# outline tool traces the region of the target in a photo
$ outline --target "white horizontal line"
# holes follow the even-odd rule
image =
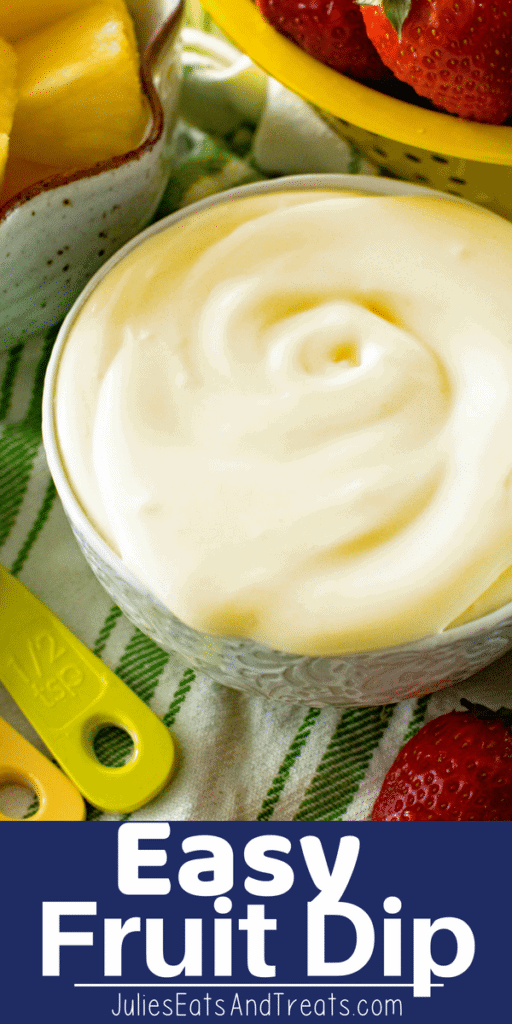
[[[269,989],[288,988],[388,988],[414,988],[413,983],[386,983],[382,982],[370,983],[341,983],[337,982],[329,983],[302,982],[288,983],[266,983],[248,982],[232,983],[214,982],[210,983],[178,982],[161,983],[151,982],[131,983],[121,981],[112,983],[74,983],[74,987],[93,988],[138,988],[142,989],[151,988],[241,988],[253,988],[257,987]],[[444,983],[432,983],[430,987],[444,987]]]

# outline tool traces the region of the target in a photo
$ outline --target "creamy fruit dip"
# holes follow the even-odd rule
[[[141,581],[184,622],[201,631],[252,638],[281,651],[324,655],[406,643],[493,609],[512,597],[512,384],[512,225],[487,212],[440,198],[363,196],[322,191],[274,193],[242,198],[199,211],[145,240],[113,268],[93,291],[73,323],[57,375],[56,431],[70,484],[94,526]]]

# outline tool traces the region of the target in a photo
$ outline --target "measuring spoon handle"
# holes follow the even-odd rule
[[[2,786],[11,784],[26,786],[34,791],[38,799],[39,806],[34,814],[23,820],[32,821],[80,821],[85,819],[86,809],[84,800],[74,785],[55,765],[9,724],[0,717],[0,782]],[[0,821],[19,820],[0,812]]]
[[[169,731],[147,705],[58,620],[54,613],[0,564],[0,679],[63,769],[90,803],[105,811],[127,813],[137,809],[157,795],[169,781],[175,765],[175,747]],[[124,729],[132,738],[134,749],[132,758],[122,767],[108,767],[98,762],[93,746],[95,735],[106,724]]]

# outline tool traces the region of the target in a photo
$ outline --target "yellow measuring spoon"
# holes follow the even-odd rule
[[[61,821],[84,820],[86,815],[86,809],[84,801],[77,789],[63,773],[47,758],[5,721],[0,718],[0,786],[12,784],[26,786],[33,790],[38,797],[39,805],[37,811],[26,821]],[[0,821],[20,820],[9,817],[0,811]]]
[[[171,735],[161,720],[136,695],[57,619],[55,614],[0,565],[0,679],[68,776],[91,804],[105,811],[128,813],[147,803],[163,789],[171,777],[175,762],[175,749]],[[97,733],[104,725],[113,725],[125,730],[132,738],[134,749],[131,759],[122,767],[107,767],[98,762],[92,744]]]

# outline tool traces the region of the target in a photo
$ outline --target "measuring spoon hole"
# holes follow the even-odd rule
[[[93,750],[98,761],[106,767],[121,767],[126,764],[133,758],[135,749],[133,739],[127,731],[120,727],[112,725],[104,725],[96,733],[93,740]]]
[[[34,816],[37,812],[40,806],[38,797],[34,790],[28,785],[24,785],[17,783],[6,782],[0,786],[0,810],[3,815],[14,820],[25,820]]]

